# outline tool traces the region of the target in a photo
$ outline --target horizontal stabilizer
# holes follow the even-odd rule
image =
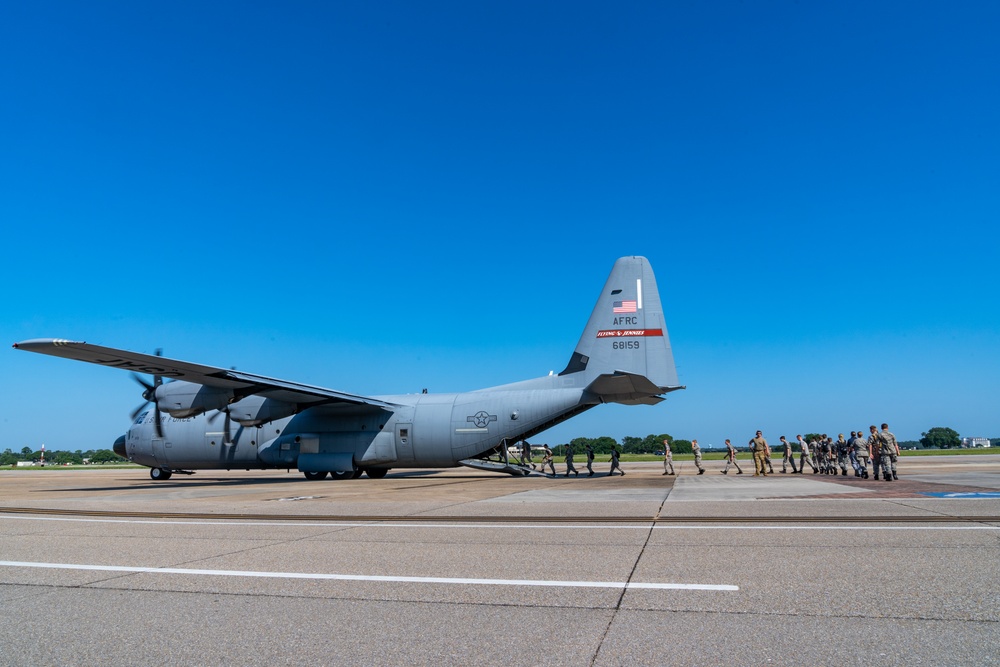
[[[603,403],[619,403],[627,405],[654,405],[664,400],[662,394],[684,388],[683,386],[661,387],[656,385],[644,376],[622,371],[616,371],[611,374],[603,374],[597,377],[587,388],[588,392],[597,396]]]

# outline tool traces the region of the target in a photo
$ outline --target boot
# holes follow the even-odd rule
[[[874,481],[879,481],[879,475],[877,471],[875,471],[873,477]]]
[[[738,468],[737,475],[739,475],[743,474],[743,472],[740,468],[739,470]]]
[[[727,470],[724,470],[720,472],[722,473],[720,474],[727,475],[728,470],[727,472]]]
[[[699,469],[698,475],[701,475],[705,473],[705,470],[703,469]]]
[[[894,480],[898,480],[898,476],[896,471],[892,471],[892,479]]]

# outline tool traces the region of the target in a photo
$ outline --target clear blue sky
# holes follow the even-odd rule
[[[364,394],[472,390],[563,369],[616,257],[645,254],[656,272],[681,379],[689,388],[656,407],[603,406],[551,430],[538,441],[665,432],[709,444],[817,430],[835,434],[887,420],[900,439],[915,439],[932,426],[949,426],[968,436],[999,436],[1000,308],[996,260],[1000,239],[1000,4],[993,2],[696,3],[372,2],[96,2],[10,4],[0,25],[0,210],[4,242],[1,341],[62,337],[217,365]],[[125,429],[142,391],[123,372],[11,350],[0,351],[0,449],[108,447]]]

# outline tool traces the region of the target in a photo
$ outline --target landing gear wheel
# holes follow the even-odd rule
[[[328,474],[325,470],[321,472],[305,472],[303,473],[306,479],[312,481],[316,481],[324,479]]]
[[[389,470],[388,468],[369,468],[365,470],[365,472],[369,478],[376,479],[380,479],[384,478]]]
[[[351,475],[351,479],[356,479],[360,478],[364,471],[360,468],[356,468]]]
[[[163,481],[171,478],[172,472],[165,470],[161,468],[150,468],[150,476],[152,480],[157,481]]]
[[[328,474],[335,480],[341,480],[350,479],[354,478],[356,471],[332,471]]]

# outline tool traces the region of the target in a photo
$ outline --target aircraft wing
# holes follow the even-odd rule
[[[231,389],[240,397],[256,395],[306,407],[312,405],[336,403],[362,405],[392,409],[400,406],[375,399],[238,371],[202,365],[156,356],[60,339],[35,339],[14,344],[13,348],[142,373],[176,379],[212,387]]]

